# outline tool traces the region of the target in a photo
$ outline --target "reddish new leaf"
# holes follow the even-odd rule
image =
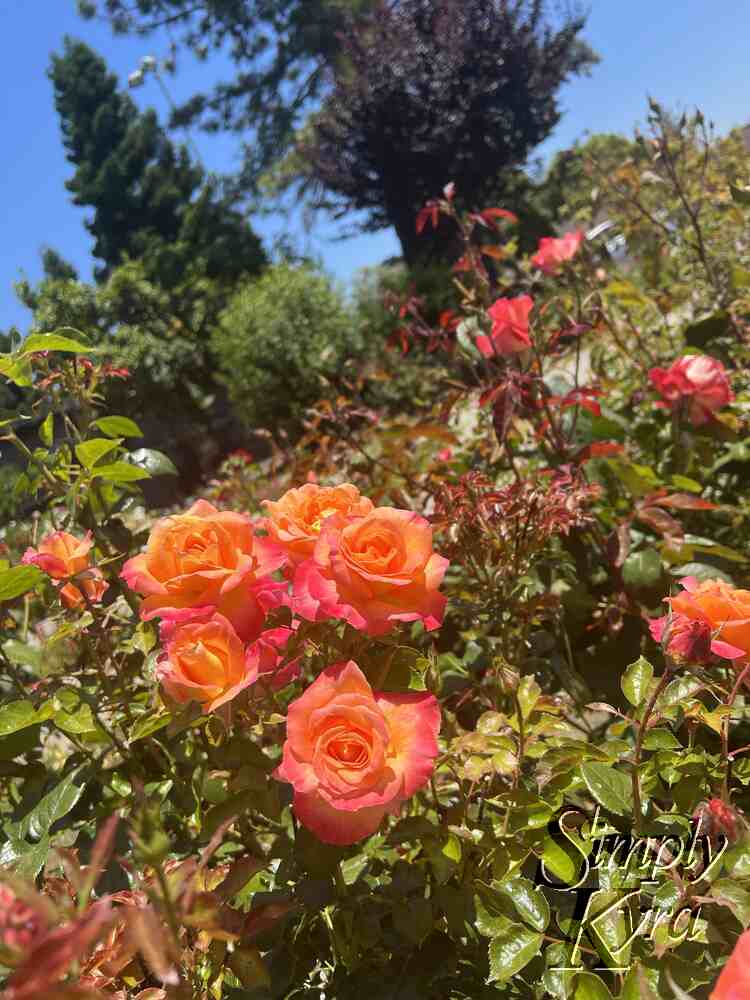
[[[673,493],[651,501],[661,506],[675,509],[696,510],[708,510],[719,509],[720,505],[708,501],[698,497],[683,493]]]

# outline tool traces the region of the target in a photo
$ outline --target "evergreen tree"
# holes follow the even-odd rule
[[[106,17],[116,34],[134,33],[145,37],[168,26],[176,53],[185,48],[204,60],[211,49],[228,54],[238,68],[233,79],[218,84],[211,92],[196,94],[173,113],[172,125],[181,126],[199,122],[209,131],[220,129],[252,134],[253,141],[242,146],[245,160],[239,181],[243,189],[257,190],[258,178],[291,148],[294,135],[311,109],[330,91],[341,48],[341,33],[345,28],[348,15],[358,15],[372,8],[376,0],[78,0],[79,10],[84,17]]]
[[[265,260],[258,238],[228,198],[222,196],[215,183],[206,180],[203,169],[192,161],[185,146],[175,146],[160,126],[153,110],[140,112],[128,94],[119,91],[116,77],[109,73],[103,59],[82,42],[66,38],[64,55],[53,57],[50,72],[68,160],[75,166],[75,173],[67,183],[75,204],[93,209],[93,216],[85,225],[94,238],[94,255],[103,263],[96,271],[97,280],[104,281],[125,259],[142,260],[149,279],[166,288],[174,287],[199,262],[204,276],[232,285],[243,274],[258,273]]]

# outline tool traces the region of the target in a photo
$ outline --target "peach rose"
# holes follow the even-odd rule
[[[692,621],[703,622],[710,627],[714,643],[718,642],[729,647],[726,652],[717,654],[732,659],[750,656],[750,591],[738,589],[720,579],[711,579],[701,582],[694,577],[687,577],[679,581],[684,589],[682,593],[667,599],[675,616],[680,615]]]
[[[293,566],[312,556],[323,522],[329,517],[336,514],[352,517],[366,516],[373,508],[372,501],[360,495],[358,488],[351,484],[329,487],[309,483],[298,488],[289,490],[277,501],[265,501],[264,505],[268,512],[265,526],[271,538],[285,550]]]
[[[77,608],[85,603],[85,595],[91,603],[99,603],[109,586],[103,577],[100,569],[90,566],[89,553],[93,545],[92,533],[88,532],[82,540],[64,531],[57,531],[46,536],[36,549],[28,547],[22,558],[22,563],[35,565],[52,578],[55,586],[59,586],[59,582],[72,577],[76,577],[76,583],[70,582],[60,588],[60,595],[67,608]]]
[[[267,577],[284,562],[284,553],[272,540],[255,536],[252,520],[247,515],[229,511],[220,511],[204,500],[199,500],[185,513],[159,519],[152,529],[145,552],[127,561],[121,574],[131,589],[145,596],[141,609],[141,618],[148,620],[158,615],[167,620],[186,621],[209,610],[217,611],[231,621],[240,638],[250,641],[259,635],[267,611],[283,602],[284,585]]]
[[[573,258],[578,252],[585,236],[582,230],[566,233],[562,238],[545,237],[540,240],[537,253],[532,256],[531,261],[534,266],[542,270],[545,274],[552,275],[556,274],[564,263]]]
[[[493,322],[490,337],[483,335],[478,336],[476,342],[478,348],[485,357],[500,356],[521,352],[531,346],[531,340],[529,334],[529,316],[534,304],[531,296],[525,295],[513,299],[500,298],[489,308],[488,313]]]
[[[750,995],[750,929],[740,935],[730,956],[722,971],[711,995],[710,1000],[743,1000]]]
[[[351,844],[374,833],[387,813],[398,815],[401,804],[429,781],[438,751],[437,737],[440,729],[440,706],[430,693],[374,693],[362,672],[353,661],[327,667],[287,711],[287,734],[282,761],[274,776],[294,785],[293,809],[299,820],[323,842],[341,845]]]
[[[657,367],[649,370],[649,379],[663,398],[662,405],[674,410],[683,405],[693,425],[702,425],[711,420],[713,413],[728,404],[735,398],[724,367],[718,360],[706,355],[687,355],[677,359],[668,369]]]
[[[270,630],[246,648],[229,621],[221,614],[215,613],[203,620],[182,624],[164,622],[161,629],[161,638],[166,647],[157,664],[157,677],[172,700],[182,704],[192,701],[202,703],[204,712],[214,711],[265,675],[272,686],[277,687],[291,679],[297,665],[291,664],[278,671],[281,658],[279,654],[291,634],[291,630],[283,628]]]
[[[297,568],[294,578],[292,604],[293,610],[306,620],[317,621],[332,617],[344,619],[354,627],[374,636],[391,632],[398,622],[422,621],[427,631],[440,627],[447,600],[438,590],[449,562],[432,550],[432,528],[425,519],[410,511],[384,507],[375,509],[365,517],[349,521],[335,516],[326,521],[312,557]]]

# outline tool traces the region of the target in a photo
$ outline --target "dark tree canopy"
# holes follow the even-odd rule
[[[166,26],[175,39],[173,56],[185,47],[203,60],[212,48],[228,51],[237,68],[236,77],[220,84],[209,94],[196,94],[173,114],[172,125],[182,126],[198,122],[209,131],[226,129],[248,134],[252,141],[246,143],[242,187],[253,190],[259,176],[288,150],[296,130],[308,112],[331,87],[340,48],[340,34],[349,15],[358,15],[372,7],[374,0],[79,0],[79,9],[85,17],[105,16],[116,32],[149,35]]]
[[[369,16],[352,25],[342,40],[342,67],[334,88],[300,144],[301,161],[323,193],[320,203],[342,217],[355,210],[367,212],[364,228],[372,231],[394,224],[408,262],[414,263],[428,244],[415,234],[415,216],[420,207],[452,180],[464,202],[479,208],[502,187],[502,174],[524,163],[532,149],[548,136],[561,117],[556,93],[566,79],[589,68],[597,59],[580,37],[586,18],[568,12],[559,24],[550,23],[545,0],[386,0]]]
[[[230,282],[243,273],[257,273],[265,260],[260,242],[241,213],[205,178],[203,168],[193,162],[185,148],[175,146],[159,125],[154,111],[140,112],[129,96],[118,89],[117,77],[109,73],[103,59],[83,43],[67,39],[63,56],[53,56],[50,72],[68,160],[75,166],[75,173],[67,183],[75,204],[93,208],[93,217],[85,224],[95,240],[94,254],[103,264],[96,272],[97,280],[105,280],[126,258],[143,260],[150,278],[166,288],[180,281],[186,270],[200,258],[204,275]]]

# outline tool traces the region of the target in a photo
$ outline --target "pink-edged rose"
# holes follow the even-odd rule
[[[437,739],[440,727],[440,708],[431,694],[373,692],[361,669],[352,661],[329,666],[288,709],[287,732],[282,761],[274,776],[293,785],[294,791],[293,809],[300,822],[326,843],[342,845],[354,843],[376,832],[386,814],[398,815],[401,804],[429,781],[438,751]]]
[[[745,1000],[750,994],[750,930],[746,930],[738,939],[728,961],[723,968],[718,980],[710,996],[710,1000]]]
[[[323,486],[313,483],[308,483],[300,487],[288,490],[278,501],[265,501],[264,506],[268,514],[264,524],[270,536],[285,551],[292,565],[296,565],[312,555],[323,524],[327,518],[336,514],[352,517],[364,516],[373,510],[373,503],[367,498],[361,496],[357,487],[348,483],[337,486]]]
[[[529,315],[534,306],[533,299],[528,295],[512,298],[500,298],[489,308],[488,313],[492,321],[492,326],[490,336],[481,335],[477,337],[476,344],[481,353],[486,357],[509,355],[523,351],[532,345],[529,333]]]
[[[202,619],[182,624],[163,622],[160,635],[166,649],[157,663],[157,676],[168,695],[179,704],[195,701],[201,703],[206,713],[216,710],[253,684],[262,676],[271,687],[280,687],[296,674],[296,663],[280,668],[284,647],[291,633],[290,629],[280,628],[267,631],[246,648],[231,624],[222,614],[214,613]]]
[[[349,520],[338,517],[329,518],[323,527],[312,557],[298,567],[294,576],[292,606],[296,613],[310,621],[340,618],[371,635],[381,635],[393,630],[399,622],[421,621],[427,631],[440,627],[444,614],[447,599],[438,591],[449,561],[433,552],[432,529],[426,520],[414,512],[382,506],[364,517]]]
[[[146,620],[159,616],[167,620],[183,621],[209,610],[217,611],[231,621],[240,638],[250,641],[259,635],[267,611],[284,601],[284,587],[267,576],[283,564],[285,553],[270,539],[257,536],[249,515],[228,511],[220,511],[206,501],[200,499],[185,513],[162,518],[153,526],[145,552],[127,561],[121,574],[130,588],[146,597],[141,606],[141,617]]]
[[[699,426],[711,420],[713,413],[722,408],[735,398],[725,370],[721,362],[707,355],[687,355],[677,359],[667,370],[656,366],[649,371],[649,379],[662,397],[662,405],[674,410],[684,405],[689,418],[694,425]]]
[[[22,563],[35,565],[44,572],[59,586],[61,581],[74,577],[76,582],[69,582],[59,588],[61,599],[68,608],[83,606],[87,597],[90,603],[99,603],[109,586],[99,569],[90,565],[89,553],[93,545],[92,533],[88,531],[82,540],[65,531],[58,531],[49,534],[41,541],[36,549],[28,547],[22,558]]]
[[[532,256],[531,261],[534,266],[542,270],[545,274],[552,275],[556,274],[564,263],[572,259],[578,252],[585,238],[583,231],[578,230],[565,234],[562,238],[545,237],[540,240],[537,253]]]

